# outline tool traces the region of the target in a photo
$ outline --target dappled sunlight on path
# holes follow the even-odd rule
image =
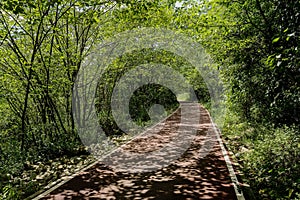
[[[197,125],[197,134],[194,136],[189,148],[184,152],[180,158],[173,160],[166,166],[160,169],[154,171],[130,173],[123,170],[118,170],[99,162],[81,173],[58,188],[40,199],[169,199],[224,199],[228,200],[233,199],[237,199],[223,155],[216,136],[213,133],[209,115],[206,110],[200,107],[201,115],[200,124]],[[162,147],[171,141],[179,126],[180,109],[175,114],[168,118],[160,132],[155,134],[147,133],[134,139],[130,142],[122,147],[123,151],[128,151],[137,153],[146,152],[151,152]],[[209,151],[206,156],[201,153],[204,147],[209,147]],[[207,133],[210,133],[209,138]]]

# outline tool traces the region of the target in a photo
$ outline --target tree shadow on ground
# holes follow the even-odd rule
[[[234,190],[221,150],[216,137],[211,137],[210,147],[210,151],[206,156],[202,157],[199,153],[199,151],[203,145],[203,139],[208,131],[211,129],[208,113],[201,107],[201,122],[202,126],[198,127],[198,132],[189,148],[185,151],[181,157],[173,161],[167,166],[155,171],[135,173],[130,173],[125,171],[119,171],[109,167],[102,163],[98,163],[92,167],[83,172],[60,187],[41,199],[163,199],[179,199],[227,199],[225,200],[237,199]]]

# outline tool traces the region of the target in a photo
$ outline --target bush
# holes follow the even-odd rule
[[[296,198],[296,193],[300,193],[300,140],[299,131],[293,128],[283,127],[285,128],[272,129],[272,128],[264,132],[261,140],[254,141],[254,149],[247,151],[243,154],[244,166],[246,171],[255,189],[259,196],[275,199],[280,198],[285,198],[287,199]]]
[[[300,139],[299,130],[295,127],[291,127],[275,128],[271,125],[259,124],[255,124],[248,122],[240,122],[238,117],[232,113],[230,113],[223,130],[223,133],[230,149],[239,161],[243,172],[257,199],[299,199],[300,195]]]

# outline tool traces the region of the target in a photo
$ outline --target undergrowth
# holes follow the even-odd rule
[[[29,196],[42,189],[49,184],[65,176],[70,175],[80,168],[82,168],[88,164],[93,159],[88,154],[84,147],[78,145],[77,147],[66,149],[63,151],[59,152],[60,149],[57,149],[56,154],[50,151],[38,152],[34,149],[28,149],[25,151],[19,151],[19,145],[14,140],[10,140],[10,145],[7,143],[2,143],[1,147],[2,149],[2,153],[0,157],[0,199],[9,199],[13,200],[24,199]]]
[[[223,134],[231,151],[233,152],[241,165],[242,171],[245,175],[246,179],[252,190],[256,199],[300,199],[300,135],[299,128],[292,126],[289,127],[285,126],[278,128],[270,125],[246,122],[242,122],[238,117],[231,113],[227,115],[227,119],[223,130]]]

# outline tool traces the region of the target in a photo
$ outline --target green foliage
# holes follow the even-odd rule
[[[72,89],[77,72],[88,49],[93,43],[99,32],[98,21],[104,13],[105,8],[109,8],[115,3],[84,1],[32,1],[28,0],[12,1],[0,1],[0,107],[1,118],[0,123],[0,168],[1,180],[0,189],[2,189],[3,198],[9,198],[16,199],[18,195],[23,197],[39,189],[36,185],[16,178],[22,176],[22,172],[26,170],[26,162],[34,162],[43,161],[64,155],[72,154],[80,143],[74,124],[72,113]],[[21,194],[15,187],[27,191]]]
[[[19,199],[19,198],[18,194],[16,190],[12,185],[9,184],[4,187],[3,188],[1,193],[0,194],[0,198],[3,199],[11,200],[15,199]]]
[[[252,184],[255,189],[262,197],[266,195],[272,199],[275,199],[279,197],[289,199],[295,198],[296,193],[300,193],[300,180],[299,176],[300,172],[300,142],[299,131],[296,129],[284,127],[284,128],[273,129],[267,130],[263,130],[264,134],[261,140],[257,141],[254,147],[251,151],[244,153],[243,158],[245,163],[246,171],[252,182]]]
[[[227,88],[227,105],[229,109],[227,113],[228,120],[223,131],[228,140],[228,144],[239,160],[254,192],[258,199],[296,199],[299,194],[299,154],[300,150],[299,143],[299,121],[300,95],[299,46],[300,24],[299,15],[300,11],[299,1],[291,1],[287,2],[275,0],[270,1],[258,0],[230,1],[221,0],[208,2],[211,7],[208,12],[200,17],[212,26],[203,32],[201,39],[213,57],[220,65],[220,70]]]
[[[17,199],[23,197],[14,184],[26,186],[27,182],[11,182],[12,177],[21,176],[28,163],[33,163],[72,153],[81,144],[77,135],[72,112],[71,93],[74,82],[83,60],[94,43],[123,31],[141,27],[152,27],[167,28],[181,32],[202,43],[217,64],[226,87],[228,118],[224,131],[232,148],[236,153],[245,168],[245,172],[256,192],[257,198],[299,198],[299,175],[300,73],[299,59],[300,23],[300,2],[296,0],[287,1],[275,0],[245,0],[239,1],[219,0],[203,1],[183,0],[181,6],[175,6],[177,1],[172,0],[160,1],[134,0],[103,1],[89,0],[70,1],[60,0],[56,1],[4,0],[0,2],[0,74],[0,151],[1,197],[7,199]],[[151,49],[143,49],[122,56],[114,61],[103,75],[97,89],[97,100],[96,105],[100,123],[108,136],[123,135],[114,121],[110,106],[113,89],[116,83],[127,71],[138,65],[149,63],[160,63],[171,67],[183,75],[193,87],[201,103],[209,103],[209,93],[201,75],[185,60],[167,51]],[[169,113],[179,105],[176,99],[168,90],[159,86],[148,85],[135,93],[131,100],[131,114],[135,120],[144,123],[149,119],[148,110],[155,103],[165,104]],[[38,186],[34,183],[25,187],[31,194]],[[120,144],[126,136],[113,139]],[[154,97],[148,102],[149,93]]]
[[[112,12],[113,18],[106,24],[104,24],[108,26],[105,29],[106,34],[110,36],[115,34],[126,30],[130,30],[134,28],[147,27],[167,27],[171,28],[174,18],[173,0],[172,1],[166,0],[168,1],[133,1],[129,1],[121,1],[122,3],[117,4],[115,9]]]
[[[125,133],[119,129],[113,118],[111,108],[111,97],[115,86],[123,75],[131,69],[133,69],[138,66],[149,63],[158,64],[162,64],[172,68],[177,71],[186,78],[187,82],[193,87],[198,98],[202,102],[210,102],[209,93],[206,85],[203,79],[197,70],[192,67],[187,61],[171,52],[163,50],[147,49],[143,49],[138,51],[134,51],[123,55],[115,60],[102,75],[102,76],[98,84],[96,106],[101,126],[107,135],[121,135]],[[148,110],[154,103],[162,103],[165,107],[167,111],[172,112],[177,108],[178,104],[177,100],[172,93],[162,87],[158,86],[148,85],[146,88],[142,89],[131,98],[130,113],[134,120],[144,123],[148,121]],[[135,83],[143,82],[144,81],[134,76],[132,82]],[[155,78],[165,79],[162,72],[159,77]],[[176,88],[181,88],[183,85],[177,85]],[[142,73],[151,73],[146,71]],[[125,86],[122,89],[127,90]]]
[[[223,133],[228,143],[230,149],[241,164],[241,169],[245,175],[246,180],[243,180],[249,183],[257,199],[296,199],[300,192],[299,172],[300,166],[300,143],[299,130],[295,127],[288,127],[276,128],[269,126],[253,123],[241,122],[241,119],[232,113],[228,116]]]
[[[23,155],[19,161],[14,160],[14,162],[18,162],[22,164],[22,170],[19,169],[15,170],[16,166],[12,161],[10,168],[6,170],[10,173],[1,174],[0,179],[1,180],[0,187],[0,199],[24,199],[30,195],[42,189],[46,186],[51,182],[53,182],[62,177],[70,175],[94,161],[92,157],[88,156],[86,151],[82,148],[78,148],[68,153],[64,153],[64,156],[59,155],[59,158],[39,158],[34,155],[34,152],[30,152],[26,155]],[[23,165],[22,160],[26,160]],[[10,156],[14,159],[14,155]]]
[[[28,163],[46,162],[46,160],[72,153],[81,144],[77,135],[72,112],[72,89],[77,73],[81,66],[83,60],[95,42],[99,43],[104,39],[124,30],[146,26],[157,27],[167,27],[177,29],[175,25],[180,17],[174,6],[176,1],[108,1],[82,0],[70,1],[60,0],[56,1],[4,0],[0,2],[0,112],[1,116],[0,127],[0,147],[1,157],[0,174],[4,174],[4,179],[0,185],[4,197],[18,195],[22,198],[40,187],[34,184],[30,186],[26,181],[21,182],[10,180],[22,176],[23,172],[28,170]],[[99,118],[108,135],[122,135],[112,117],[110,107],[110,97],[114,83],[128,70],[124,65],[130,65],[135,66],[142,63],[151,62],[163,63],[173,67],[186,77],[191,84],[202,101],[207,101],[209,94],[200,74],[185,61],[168,52],[149,50],[141,50],[141,52],[134,52],[115,61],[104,75],[99,84],[99,102],[97,102]],[[146,105],[145,109],[139,107],[137,113],[132,113],[138,121],[144,122],[149,106],[157,102],[166,104],[167,111],[171,112],[178,105],[173,95],[163,88],[149,88],[156,100]],[[145,101],[145,95],[139,94],[132,98],[132,106]],[[26,195],[15,189],[20,188],[27,191]]]
[[[133,121],[138,122],[146,123],[150,121],[151,120],[149,114],[150,109],[154,104],[158,104],[164,106],[165,110],[169,113],[170,113],[178,108],[179,104],[175,95],[176,94],[173,94],[171,90],[164,87],[160,85],[154,84],[149,84],[143,86],[137,90],[135,91],[130,100],[129,107],[129,111],[133,120]]]
[[[103,8],[109,8],[114,4],[100,1],[96,3],[91,1],[40,1],[36,2],[28,1],[4,1],[1,5],[0,28],[1,26],[0,39],[1,37],[0,53],[1,57],[0,61],[1,67],[0,85],[1,103],[5,106],[9,108],[12,118],[7,120],[5,126],[18,127],[12,131],[12,136],[21,142],[19,145],[21,150],[33,148],[42,151],[46,149],[53,149],[53,151],[67,149],[69,144],[77,145],[79,141],[75,128],[71,105],[72,95],[72,89],[77,73],[81,66],[81,63],[88,49],[93,43],[95,38],[98,38],[99,29],[96,21],[101,19],[101,15],[104,15]],[[19,11],[19,6],[23,8]]]
[[[202,39],[204,44],[209,50],[214,59],[220,63],[220,69],[228,88],[228,95],[230,104],[239,109],[241,114],[248,119],[259,121],[267,121],[279,125],[285,124],[289,125],[294,124],[299,124],[299,111],[300,105],[299,96],[300,92],[299,49],[300,25],[299,18],[300,9],[299,1],[291,1],[287,2],[275,0],[270,1],[256,0],[246,0],[244,1],[211,1],[208,3],[211,7],[207,14],[200,15],[200,18],[212,25],[208,30],[203,30]]]
[[[215,0],[206,2],[207,11],[197,18],[206,23],[208,28],[199,31],[199,39],[211,54],[214,60],[218,62],[223,81],[226,85],[227,100],[226,104],[228,109],[227,120],[223,131],[226,136],[231,150],[235,152],[258,199],[290,199],[299,197],[299,151],[300,89],[299,43],[300,37],[300,4],[298,0],[289,1],[271,0],[273,1],[257,0],[229,1],[224,0]]]

